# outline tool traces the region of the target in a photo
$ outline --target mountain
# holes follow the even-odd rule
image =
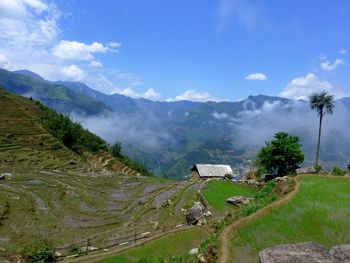
[[[65,113],[75,112],[82,115],[93,115],[111,112],[111,109],[102,102],[85,95],[76,92],[64,86],[48,81],[44,80],[37,74],[27,71],[21,71],[18,73],[0,69],[0,87],[6,87],[7,90],[20,95],[37,99],[49,106],[60,112]]]
[[[38,74],[28,70],[16,70],[18,71],[14,71],[13,73],[26,76],[32,77],[38,80],[45,81],[45,79]]]
[[[95,116],[86,116],[79,107],[74,113],[74,117],[86,127],[102,137],[110,144],[121,142],[123,152],[141,163],[146,165],[155,173],[173,178],[182,179],[188,174],[193,163],[228,163],[238,170],[244,170],[250,167],[259,149],[279,131],[285,131],[300,137],[302,148],[306,156],[305,165],[312,165],[314,161],[318,124],[317,113],[311,110],[307,101],[296,101],[284,98],[263,95],[251,96],[244,100],[235,102],[198,102],[184,101],[170,102],[152,101],[144,99],[136,99],[117,94],[111,95],[104,94],[89,87],[85,83],[60,81],[48,84],[58,86],[70,90],[76,96],[86,96],[95,102],[105,105],[110,111],[95,111]],[[350,122],[348,117],[350,113],[350,98],[344,98],[335,102],[336,107],[333,115],[326,115],[324,121],[321,146],[321,157],[322,165],[329,168],[336,165],[344,168],[349,161],[350,151]],[[50,97],[49,86],[42,88]],[[12,78],[17,79],[18,75],[13,74]],[[27,86],[32,87],[32,83],[28,82]]]

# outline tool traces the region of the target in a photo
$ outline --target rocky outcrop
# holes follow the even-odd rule
[[[242,196],[234,196],[229,198],[225,201],[227,202],[240,207],[247,204],[255,198],[251,198]]]
[[[316,174],[316,169],[312,166],[308,166],[310,167],[304,167],[296,169],[296,171],[297,175],[304,174]]]
[[[342,245],[335,246],[331,248],[329,252],[331,256],[335,259],[339,260],[341,262],[345,262],[349,263],[350,261],[350,244],[340,244]]]
[[[269,248],[265,249],[259,253],[260,263],[292,263],[296,262],[303,263],[311,263],[315,262],[320,263],[350,263],[350,245],[345,244],[336,246],[331,248],[329,252],[322,246],[316,243],[312,242],[304,242],[306,243],[288,244],[279,245]]]
[[[186,219],[188,224],[197,225],[201,225],[206,223],[206,220],[204,216],[205,210],[205,208],[203,204],[199,202],[197,202],[187,211],[186,215]]]

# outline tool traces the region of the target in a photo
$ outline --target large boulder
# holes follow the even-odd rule
[[[303,263],[324,263],[339,262],[337,261],[333,261],[330,255],[326,249],[320,245],[312,242],[304,242],[306,243],[288,244],[279,245],[269,248],[265,249],[259,253],[260,263],[296,263],[294,262]]]
[[[188,224],[197,225],[201,225],[206,223],[206,221],[204,215],[205,209],[204,205],[200,202],[196,202],[187,212],[186,215],[186,219]]]
[[[310,167],[304,167],[296,169],[296,173],[299,175],[300,174],[316,174],[316,169],[312,166],[308,166]]]
[[[240,207],[247,204],[255,198],[251,198],[242,196],[234,196],[229,198],[225,201],[227,202]]]

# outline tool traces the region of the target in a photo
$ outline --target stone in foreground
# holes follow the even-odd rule
[[[202,203],[198,202],[197,202],[187,211],[186,215],[186,219],[188,224],[197,225],[201,225],[206,223],[205,217],[204,216],[205,208]]]
[[[331,258],[326,249],[320,245],[312,242],[304,242],[306,243],[288,244],[279,245],[269,248],[265,249],[259,253],[259,258],[261,263],[314,263],[330,263],[334,262]]]
[[[229,198],[225,201],[227,202],[240,207],[247,204],[254,199],[252,198],[241,196],[234,196]]]

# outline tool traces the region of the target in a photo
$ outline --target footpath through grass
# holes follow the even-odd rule
[[[173,256],[178,256],[188,252],[190,249],[198,247],[204,239],[205,240],[210,234],[209,229],[203,228],[196,228],[185,231],[170,234],[165,237],[149,242],[139,247],[132,249],[128,250],[117,255],[108,257],[104,259],[95,262],[102,263],[122,263],[143,262],[147,262],[151,260],[151,259],[155,260],[162,256],[166,261]]]
[[[203,192],[204,197],[209,204],[214,210],[213,212],[218,215],[223,215],[227,211],[232,211],[234,208],[234,206],[225,202],[228,198],[236,195],[240,195],[248,197],[254,197],[257,191],[253,188],[252,188],[238,184],[235,184],[231,182],[213,180],[209,181]]]
[[[309,241],[313,241],[321,244],[328,248],[337,244],[350,242],[350,208],[350,180],[316,176],[306,176],[301,179],[301,188],[299,193],[291,202],[244,227],[234,234],[232,241],[231,258],[233,262],[257,262],[258,258],[258,253],[265,248],[284,243],[293,243]]]

